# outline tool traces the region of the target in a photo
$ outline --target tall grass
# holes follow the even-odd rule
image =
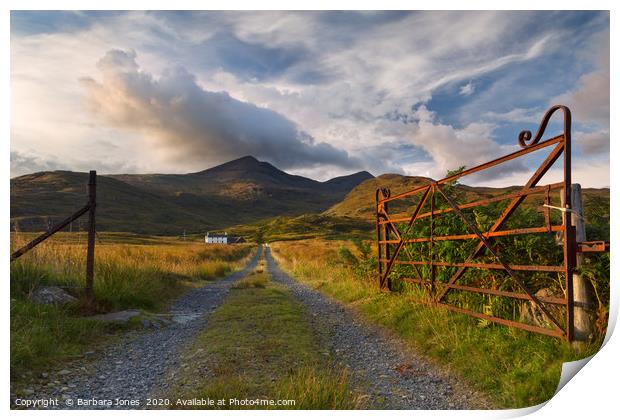
[[[175,244],[148,245],[113,243],[96,243],[94,281],[95,305],[87,305],[82,296],[84,285],[86,245],[67,235],[67,240],[52,240],[44,242],[11,264],[11,375],[14,380],[31,371],[43,370],[54,361],[77,355],[85,348],[96,343],[119,328],[111,325],[87,319],[83,315],[101,312],[133,308],[150,311],[163,309],[172,299],[204,281],[215,279],[241,267],[250,256],[252,245],[220,245],[190,244],[179,241]],[[50,306],[37,304],[28,299],[39,286],[59,286],[80,299],[75,304],[60,306]],[[28,237],[13,234],[11,246],[14,250],[27,241]]]
[[[535,405],[548,400],[553,394],[557,386],[563,362],[581,358],[596,351],[601,343],[595,343],[580,351],[574,350],[564,342],[557,339],[488,323],[482,323],[476,319],[442,309],[419,304],[411,301],[411,294],[405,290],[394,293],[384,293],[379,290],[374,271],[360,271],[349,265],[343,247],[355,256],[360,257],[358,248],[344,241],[312,241],[282,242],[270,244],[274,255],[283,268],[300,280],[328,295],[346,303],[372,322],[386,327],[413,347],[432,357],[479,390],[487,393],[499,408],[514,408]]]
[[[95,258],[94,289],[99,310],[123,309],[132,306],[144,309],[157,309],[164,305],[171,296],[175,296],[186,290],[183,286],[190,282],[216,279],[239,267],[251,251],[251,245],[221,245],[187,244],[180,242],[176,245],[96,244]],[[60,241],[50,241],[41,244],[11,264],[11,294],[14,298],[26,296],[38,287],[45,285],[56,285],[80,293],[84,286],[86,245]],[[20,238],[14,238],[14,249],[19,246]]]

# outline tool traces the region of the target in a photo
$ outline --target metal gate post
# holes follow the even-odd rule
[[[95,221],[96,201],[96,171],[90,171],[89,176],[88,191],[89,199],[88,204],[89,208],[88,219],[88,240],[86,266],[86,277],[85,294],[88,301],[92,303],[94,300],[93,281],[94,275],[94,263],[95,241],[96,225]]]
[[[388,226],[387,224],[383,224],[384,232],[384,237],[386,242],[385,245],[385,258],[389,261],[391,257],[390,252],[390,243],[388,242],[390,237]],[[389,276],[386,279],[386,286],[387,290],[392,291],[392,282]],[[385,214],[389,214],[388,203],[383,203]],[[385,269],[388,270],[388,263],[386,263]]]
[[[572,218],[570,213],[571,207],[571,185],[572,181],[571,160],[571,111],[566,107],[561,107],[564,113],[564,132],[563,136],[564,148],[564,179],[563,198],[565,211],[562,212],[564,231],[564,246],[565,274],[566,280],[565,285],[567,292],[566,331],[566,338],[570,342],[574,339],[574,307],[573,274],[575,269],[577,248],[576,243],[576,230],[572,223]]]
[[[379,279],[379,283],[381,280],[383,271],[382,270],[383,264],[382,260],[383,258],[381,239],[382,241],[382,234],[381,236],[382,227],[380,223],[380,216],[379,218],[380,210],[379,203],[381,190],[377,188],[376,193],[376,222],[377,244],[377,256],[378,254],[377,264]],[[381,287],[381,284],[378,285]]]

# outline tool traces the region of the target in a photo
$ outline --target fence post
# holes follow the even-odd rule
[[[591,341],[593,331],[589,313],[592,306],[592,296],[587,283],[581,276],[578,271],[583,261],[583,254],[577,253],[575,266],[576,270],[573,276],[574,306],[574,331],[575,345],[579,347],[582,343]],[[571,184],[571,208],[573,211],[571,215],[572,224],[576,227],[576,242],[586,242],[586,232],[585,221],[583,217],[583,207],[581,189],[580,184]]]
[[[91,170],[89,174],[88,193],[89,198],[88,199],[89,210],[88,215],[88,241],[86,267],[86,277],[85,294],[87,299],[91,304],[94,300],[93,282],[94,274],[94,263],[95,241],[96,225],[95,221],[96,203],[96,171]]]

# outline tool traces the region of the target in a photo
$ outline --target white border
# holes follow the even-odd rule
[[[331,9],[371,10],[376,9],[463,10],[465,5],[470,7],[466,10],[611,10],[611,74],[617,74],[617,36],[615,12],[617,2],[597,0],[584,1],[564,0],[537,1],[531,0],[501,2],[486,0],[463,2],[439,0],[418,2],[386,0],[379,2],[340,0],[295,1],[271,0],[258,2],[249,0],[205,1],[182,0],[120,1],[39,0],[21,1],[10,0],[3,2],[1,25],[4,59],[1,68],[3,100],[1,104],[2,144],[5,165],[0,165],[3,202],[0,219],[6,221],[10,218],[8,201],[10,172],[8,158],[9,154],[10,122],[9,106],[10,102],[9,58],[10,44],[10,10],[69,10],[73,9],[110,10],[196,10],[200,9],[223,10],[263,10],[308,10]],[[619,346],[617,338],[608,336],[608,342],[583,369],[576,378],[568,382],[553,399],[538,407],[519,410],[491,411],[415,411],[389,412],[381,411],[295,412],[296,417],[308,419],[326,415],[342,418],[386,416],[401,418],[461,418],[469,419],[514,417],[531,413],[531,418],[609,418],[612,412],[618,413],[617,398]],[[8,273],[9,233],[8,222],[1,234],[3,239],[0,252],[7,256],[2,262],[5,275],[2,279],[3,305],[3,336],[9,338],[9,277]],[[185,412],[173,411],[172,415],[193,418],[233,418],[246,417],[246,413],[239,411],[213,412]],[[78,418],[85,414],[80,412],[63,412],[29,412],[11,411],[8,415],[20,417]],[[6,401],[4,409],[8,411],[9,383],[9,339],[2,348],[5,372],[2,390]],[[112,415],[122,418],[131,417],[168,418],[171,412],[149,411],[145,412],[117,412]],[[618,288],[616,282],[612,282],[611,296],[610,331],[615,327],[618,305]],[[612,190],[611,200],[612,214],[619,208],[615,187],[618,172],[612,159],[610,178]],[[256,411],[251,414],[253,418],[287,418],[291,413],[282,411],[269,412]],[[613,79],[611,85],[611,114],[616,116],[617,88]],[[612,225],[611,242],[615,244],[620,240],[614,218]],[[89,411],[87,416],[95,418],[108,418],[110,413]],[[612,140],[610,156],[618,156],[619,148]],[[617,133],[618,124],[616,119],[611,119],[611,133]],[[616,264],[612,264],[611,278],[617,278]]]

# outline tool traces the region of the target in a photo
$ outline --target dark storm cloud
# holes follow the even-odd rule
[[[82,79],[94,111],[109,122],[118,127],[143,131],[165,149],[167,157],[172,160],[182,159],[194,163],[204,162],[204,166],[245,155],[250,155],[267,160],[282,168],[308,168],[325,164],[345,168],[357,168],[361,164],[345,152],[326,143],[317,142],[309,135],[299,130],[293,122],[277,112],[232,98],[227,92],[213,92],[205,90],[198,85],[194,76],[181,67],[166,70],[159,79],[140,69],[136,61],[136,53],[132,51],[110,50],[97,64],[104,77],[100,83],[90,78]]]

